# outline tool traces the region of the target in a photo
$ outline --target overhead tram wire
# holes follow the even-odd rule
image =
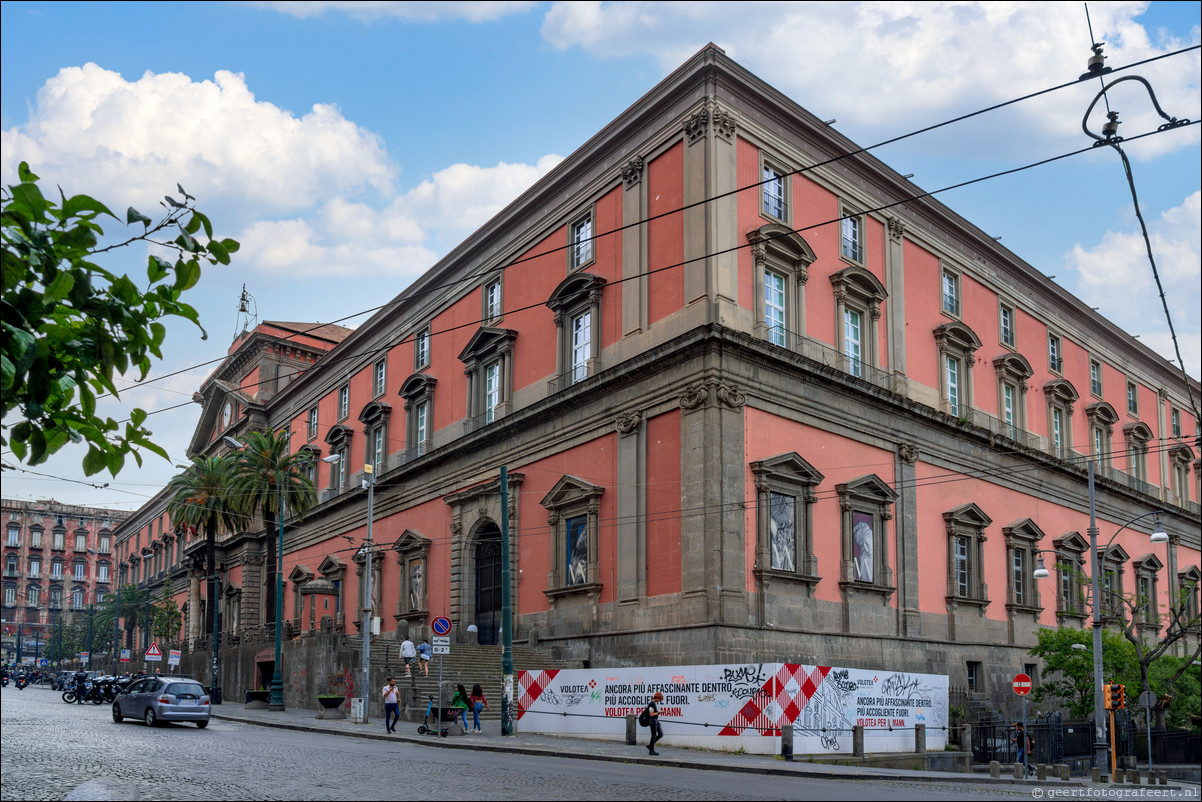
[[[996,110],[1073,86],[1087,79],[1080,78],[936,123],[808,166],[784,173],[780,177],[796,175],[851,157]],[[403,299],[398,297],[382,304],[364,309],[302,331],[289,334],[280,339],[286,340],[306,335],[327,325],[337,324],[364,315],[380,311],[392,305],[410,302],[423,295],[457,287],[477,281],[495,272],[503,272],[509,268],[574,247],[568,244],[476,272],[456,281],[431,286]],[[589,238],[590,242],[719,200],[763,185],[767,181],[760,181],[708,198],[629,223],[597,234]],[[222,356],[130,385],[122,390],[134,390],[197,368],[220,363],[228,357]],[[1194,45],[1111,69],[1113,73],[1122,71],[1201,49],[1202,45]],[[934,193],[926,193],[912,199],[918,199]],[[108,397],[107,395],[98,396],[97,400]]]
[[[883,211],[924,198],[1021,172],[1095,150],[1093,145],[1020,166],[993,173],[908,197],[883,205],[863,210],[859,215]],[[745,243],[613,280],[607,283],[614,285],[706,260],[716,256],[733,253],[752,247],[752,243]],[[413,340],[411,335],[398,341],[326,361],[321,364],[325,367],[344,361],[361,361]],[[835,224],[843,220],[844,215],[832,219],[785,231],[766,238],[762,242]],[[443,329],[429,331],[430,337],[480,325],[485,320],[477,319]],[[545,303],[540,302],[502,311],[502,316],[544,307]],[[1124,141],[1134,141],[1166,132],[1168,130],[1155,130],[1129,137]],[[190,401],[146,413],[148,416],[188,406],[194,403]],[[241,389],[251,388],[274,380],[265,379],[245,386]],[[1200,121],[1191,121],[1172,130],[1197,125]],[[212,361],[220,362],[228,357],[223,357]],[[180,371],[192,370],[198,365]]]

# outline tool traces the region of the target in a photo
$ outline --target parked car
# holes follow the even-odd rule
[[[143,720],[148,726],[155,726],[162,722],[192,722],[202,729],[208,725],[210,717],[210,698],[202,685],[193,679],[174,676],[151,676],[137,680],[126,690],[118,695],[113,703],[112,712],[114,722],[120,723],[127,717]]]

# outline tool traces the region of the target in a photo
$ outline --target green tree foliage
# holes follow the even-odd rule
[[[96,609],[94,627],[94,632],[99,645],[101,636],[110,649],[112,645],[116,622],[118,615],[123,625],[124,635],[120,648],[135,648],[134,633],[144,626],[146,619],[146,610],[147,592],[132,584],[128,584],[119,588],[118,592],[109,595]]]
[[[100,246],[104,218],[120,221],[102,202],[83,194],[67,198],[60,190],[57,204],[43,195],[36,176],[23,161],[19,168],[19,183],[0,190],[0,216],[2,220],[2,323],[4,335],[0,359],[4,421],[0,444],[10,447],[18,459],[30,465],[40,464],[70,441],[88,443],[82,466],[87,476],[106,469],[115,477],[130,454],[141,464],[141,448],[168,457],[144,425],[148,413],[134,408],[125,424],[96,414],[96,403],[101,394],[118,395],[115,379],[133,367],[144,380],[153,358],[161,359],[166,329],[161,320],[174,315],[200,325],[196,310],[179,298],[198,283],[203,264],[227,264],[239,245],[235,240],[214,237],[210,220],[193,206],[195,199],[178,186],[180,199],[165,195],[163,216],[157,223],[130,206],[124,224],[143,229],[116,244]],[[174,263],[154,253],[149,256],[145,289],[127,275],[118,275],[93,262],[98,256],[142,242],[174,255]]]
[[[1094,709],[1094,681],[1091,631],[1071,628],[1040,629],[1037,636],[1037,644],[1030,653],[1044,661],[1043,677],[1032,693],[1034,702],[1066,708],[1071,717],[1084,718],[1092,714]],[[1123,682],[1124,678],[1138,677],[1138,667],[1133,647],[1119,634],[1108,630],[1103,630],[1103,682]],[[1073,648],[1076,644],[1084,649]]]
[[[156,639],[172,640],[178,637],[182,625],[183,617],[172,593],[169,583],[164,582],[159,596],[155,600],[152,606],[152,632]]]
[[[271,559],[269,574],[274,577],[277,560],[278,539],[277,535],[278,517],[281,510],[302,517],[316,502],[316,492],[313,481],[300,469],[311,462],[314,457],[304,452],[290,453],[288,433],[281,433],[254,431],[247,436],[244,449],[239,453],[232,487],[233,495],[244,514],[251,518],[260,513],[271,545]],[[273,581],[267,595],[266,622],[275,622],[275,586]]]

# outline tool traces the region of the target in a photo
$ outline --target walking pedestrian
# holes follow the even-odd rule
[[[450,707],[458,710],[461,717],[464,730],[467,731],[467,727],[466,712],[470,703],[470,697],[462,684],[457,684],[455,693],[451,699]]]
[[[424,677],[428,677],[429,673],[429,666],[432,654],[432,650],[427,638],[423,638],[422,642],[418,648],[418,652],[420,657],[420,662]]]
[[[382,691],[382,696],[385,708],[386,732],[394,733],[396,724],[399,720],[399,689],[396,685],[395,678],[389,676],[387,684]]]
[[[651,734],[651,738],[648,746],[649,752],[649,756],[657,756],[659,753],[655,751],[655,744],[663,738],[663,732],[659,720],[658,702],[663,700],[663,694],[657,691],[653,696],[646,708],[649,718],[649,727]]]
[[[1016,733],[1010,740],[1017,745],[1017,762],[1023,765],[1026,774],[1034,774],[1034,769],[1030,765],[1028,761],[1030,750],[1033,745],[1033,739],[1026,733],[1025,728],[1022,722],[1016,722],[1015,727]]]
[[[488,708],[488,704],[485,698],[480,683],[474,684],[470,698],[470,703],[473,714],[473,734],[482,734],[482,730],[479,717],[482,710]]]
[[[408,636],[406,636],[400,647],[400,656],[403,658],[407,677],[411,677],[411,665],[413,660],[416,656],[415,646]]]

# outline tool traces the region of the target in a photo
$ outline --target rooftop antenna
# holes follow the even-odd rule
[[[238,315],[236,325],[235,339],[245,334],[259,323],[257,308],[257,303],[252,295],[248,293],[244,282],[238,306]]]

